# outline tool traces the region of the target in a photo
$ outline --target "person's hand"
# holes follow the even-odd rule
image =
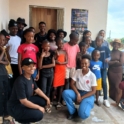
[[[48,97],[47,102],[47,106],[50,106],[50,99]]]
[[[105,59],[105,62],[108,63],[109,61],[109,59]]]
[[[10,46],[6,47],[6,52],[10,53],[9,52]]]
[[[115,60],[115,64],[118,64],[120,62],[117,60]]]
[[[42,48],[42,52],[41,56],[42,58],[45,57],[46,54],[44,50]]]
[[[43,107],[39,107],[39,110],[43,113],[45,113],[45,109]]]
[[[0,46],[0,50],[3,52],[5,52],[5,49],[4,48]]]
[[[79,93],[77,96],[77,103],[80,103],[82,100],[81,95]]]
[[[56,60],[56,64],[60,64],[62,63]]]
[[[37,74],[35,79],[33,80],[38,81],[39,79],[39,74]]]

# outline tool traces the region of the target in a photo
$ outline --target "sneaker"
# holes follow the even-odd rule
[[[66,105],[66,103],[63,99],[62,103],[65,107]]]
[[[77,117],[78,115],[77,108],[75,112],[75,113],[71,115],[70,113],[67,117],[68,120],[71,120]]]
[[[110,104],[108,100],[104,100],[103,104],[107,107],[109,108],[110,106]]]

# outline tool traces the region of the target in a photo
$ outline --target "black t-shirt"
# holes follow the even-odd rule
[[[45,35],[41,35],[40,32],[36,34],[35,35],[34,37],[35,41],[35,45],[39,48],[41,48],[41,45],[43,41],[47,39],[47,34],[45,32]]]
[[[33,79],[32,77],[30,80],[26,79],[23,75],[20,75],[16,80],[14,83],[14,85],[11,96],[10,95],[9,103],[8,101],[9,106],[14,106],[18,104],[21,104],[19,100],[21,99],[25,99],[25,98],[29,99],[32,95],[33,97],[34,90],[38,89],[37,88],[37,86],[34,80]]]

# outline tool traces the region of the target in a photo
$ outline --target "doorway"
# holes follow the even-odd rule
[[[44,7],[30,6],[30,26],[34,27],[37,33],[38,31],[39,33],[39,24],[38,26],[39,22],[40,22],[42,21],[46,23],[46,31],[48,31],[50,29],[55,29],[55,30],[59,29],[63,29],[64,23],[63,24],[64,20],[64,10],[60,8],[50,8]]]

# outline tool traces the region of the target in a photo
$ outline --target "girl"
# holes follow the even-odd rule
[[[65,51],[63,51],[63,40],[59,38],[56,40],[56,41],[58,48],[56,54],[56,58],[55,56],[56,60],[56,63],[54,75],[53,85],[54,89],[52,99],[53,102],[53,99],[56,93],[58,88],[59,88],[58,101],[58,103],[56,107],[59,108],[62,106],[60,102],[63,89],[63,87],[65,83],[65,73],[66,69],[65,71],[67,62],[67,56]]]
[[[88,45],[86,43],[82,42],[81,41],[80,47],[80,51],[77,55],[77,56],[76,60],[77,58],[76,65],[76,69],[80,69],[81,67],[81,59],[84,54],[88,54],[87,49]]]
[[[50,29],[48,32],[47,37],[48,42],[49,40],[50,46],[50,51],[54,51],[53,52],[57,50],[57,47],[55,39],[56,39],[56,31],[54,29]]]
[[[95,102],[99,107],[100,105],[98,98],[99,100],[99,92],[102,88],[102,84],[100,83],[102,83],[101,74],[102,63],[103,62],[99,61],[100,56],[100,52],[98,50],[94,50],[92,54],[92,60],[90,62],[90,68],[91,70],[95,75],[97,79],[96,95],[96,102]]]
[[[119,105],[119,103],[122,93],[121,89],[119,89],[119,84],[121,83],[122,79],[122,66],[124,62],[124,56],[123,52],[120,51],[119,48],[122,47],[121,41],[120,39],[116,39],[112,42],[110,42],[110,43],[113,48],[113,50],[111,52],[111,60],[109,62],[108,74],[109,84],[109,94],[110,98],[111,98],[116,102],[112,105]]]
[[[30,29],[26,29],[23,34],[23,40],[22,38],[23,44],[20,45],[17,51],[18,53],[18,63],[19,73],[22,74],[21,64],[22,60],[26,58],[31,58],[36,64],[37,62],[37,54],[39,50],[38,47],[33,44],[32,44],[34,40],[34,32]],[[36,69],[33,75],[32,75],[35,80],[37,81],[39,78],[39,72],[36,70],[38,69]]]
[[[3,120],[3,116],[4,117],[8,116],[7,110],[6,105],[7,107],[8,96],[9,88],[8,79],[8,75],[6,70],[5,65],[8,65],[9,63],[6,55],[5,52],[4,46],[6,42],[6,40],[5,36],[1,33],[0,34],[0,120]]]
[[[89,55],[92,55],[92,50],[93,52],[94,48],[90,46],[91,42],[91,37],[87,36],[86,36],[84,41],[88,46],[87,51]]]
[[[46,39],[44,42],[43,40],[42,47],[42,52],[39,59],[38,66],[40,70],[40,87],[43,92],[49,97],[50,97],[50,91],[53,79],[53,68],[55,65],[55,60],[53,54],[49,51],[50,49],[50,44]]]
[[[67,32],[61,29],[58,29],[57,32],[57,38],[61,38],[63,40],[63,44],[64,43],[68,42],[64,40],[65,36],[66,38]]]

